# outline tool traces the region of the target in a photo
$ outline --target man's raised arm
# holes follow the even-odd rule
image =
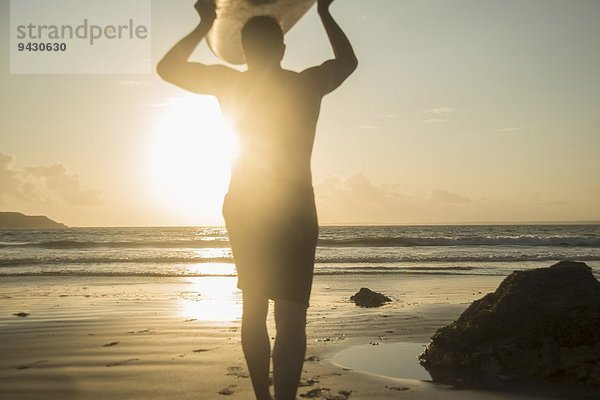
[[[235,70],[222,65],[209,65],[188,61],[190,56],[198,45],[205,37],[213,25],[216,16],[214,4],[211,0],[198,0],[195,7],[201,19],[199,25],[190,33],[173,46],[157,65],[157,71],[160,77],[166,81],[189,91],[202,94],[217,95],[224,87],[239,72]]]
[[[316,84],[318,89],[322,94],[326,94],[334,90],[342,84],[354,71],[358,65],[358,61],[353,49],[348,39],[345,34],[333,18],[329,10],[331,3],[335,0],[318,0],[318,12],[321,19],[334,52],[335,58],[327,61],[320,66],[311,68],[303,72],[312,81]]]

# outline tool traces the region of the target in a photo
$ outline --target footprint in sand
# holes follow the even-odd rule
[[[212,349],[204,348],[201,348],[193,350],[194,353],[201,353],[211,351],[217,349],[215,348],[210,348]]]
[[[138,361],[141,359],[135,358],[130,358],[132,359],[128,359],[111,363],[106,364],[106,367],[110,367],[124,365],[129,363],[131,362]]]
[[[152,333],[154,332],[150,329],[146,329],[142,330],[134,331],[129,331],[126,333],[131,334],[137,334],[148,333]]]
[[[38,364],[45,363],[49,361],[50,360],[40,360],[33,362],[34,363],[20,365],[15,368],[17,369],[27,369],[32,367]]]
[[[351,396],[352,391],[344,390],[339,390],[337,394],[330,394],[331,390],[328,388],[316,388],[300,395],[300,397],[307,398],[322,398],[323,395],[326,400],[346,400]]]
[[[26,317],[31,314],[24,312],[19,312],[17,313],[13,313],[14,316],[21,317]]]
[[[227,372],[226,375],[241,378],[249,378],[249,377],[248,373],[244,371],[242,367],[236,366],[231,366],[227,368]]]
[[[218,393],[218,394],[223,395],[227,395],[227,396],[235,394],[234,393],[233,387],[234,388],[238,385],[230,385],[225,388],[221,389]]]
[[[306,358],[305,357],[305,361],[312,362],[316,362],[321,361],[321,358],[317,356],[313,355],[314,356],[310,356]]]
[[[301,379],[301,381],[299,383],[299,387],[302,387],[313,386],[317,383],[319,383],[319,378],[320,377],[316,376],[310,379]]]
[[[350,391],[345,390],[341,390],[335,395],[328,395],[326,398],[326,400],[347,400],[350,396],[352,392]]]
[[[386,385],[385,388],[389,390],[398,391],[403,391],[410,390],[410,388],[402,386],[403,387],[397,386],[390,386]]]
[[[320,397],[323,390],[324,389],[319,388],[315,388],[308,391],[309,392],[299,394],[300,397],[305,398],[313,398]]]

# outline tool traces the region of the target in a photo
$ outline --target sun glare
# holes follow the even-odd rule
[[[147,155],[147,169],[148,181],[154,197],[163,206],[178,214],[192,218],[200,217],[209,221],[220,220],[222,199],[228,188],[231,163],[237,152],[238,145],[233,129],[223,116],[216,98],[195,95],[181,98],[173,99],[161,109],[161,116],[154,130]]]

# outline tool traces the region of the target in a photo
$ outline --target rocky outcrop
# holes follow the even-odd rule
[[[516,379],[540,379],[553,382],[581,383],[591,387],[600,387],[600,284],[586,264],[579,262],[562,261],[550,267],[513,273],[504,280],[495,291],[472,303],[464,313],[453,323],[438,330],[424,352],[419,357],[420,362],[430,373],[434,380],[447,381],[454,379],[460,380],[466,375],[484,377],[512,377]]]
[[[363,287],[357,293],[350,297],[350,300],[354,302],[357,306],[364,307],[379,307],[392,300],[386,296],[382,294]]]
[[[45,216],[31,216],[16,212],[0,212],[0,229],[13,228],[64,228],[68,226],[54,221]]]

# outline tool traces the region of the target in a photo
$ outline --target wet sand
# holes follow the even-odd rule
[[[0,398],[5,400],[20,399],[254,399],[240,343],[241,293],[235,288],[236,278],[226,277],[182,278],[102,277],[3,277],[0,284]],[[343,367],[330,361],[336,354],[355,345],[373,345],[401,342],[426,343],[436,329],[454,320],[474,300],[495,289],[503,278],[495,276],[413,275],[315,276],[307,324],[308,346],[299,398],[336,399],[533,399],[537,397],[506,393],[459,390],[414,379],[385,377]],[[358,308],[348,298],[363,286],[384,293],[393,299],[392,303],[376,309]],[[271,306],[268,321],[270,337],[274,340],[275,330]],[[26,312],[27,316],[13,315]]]

